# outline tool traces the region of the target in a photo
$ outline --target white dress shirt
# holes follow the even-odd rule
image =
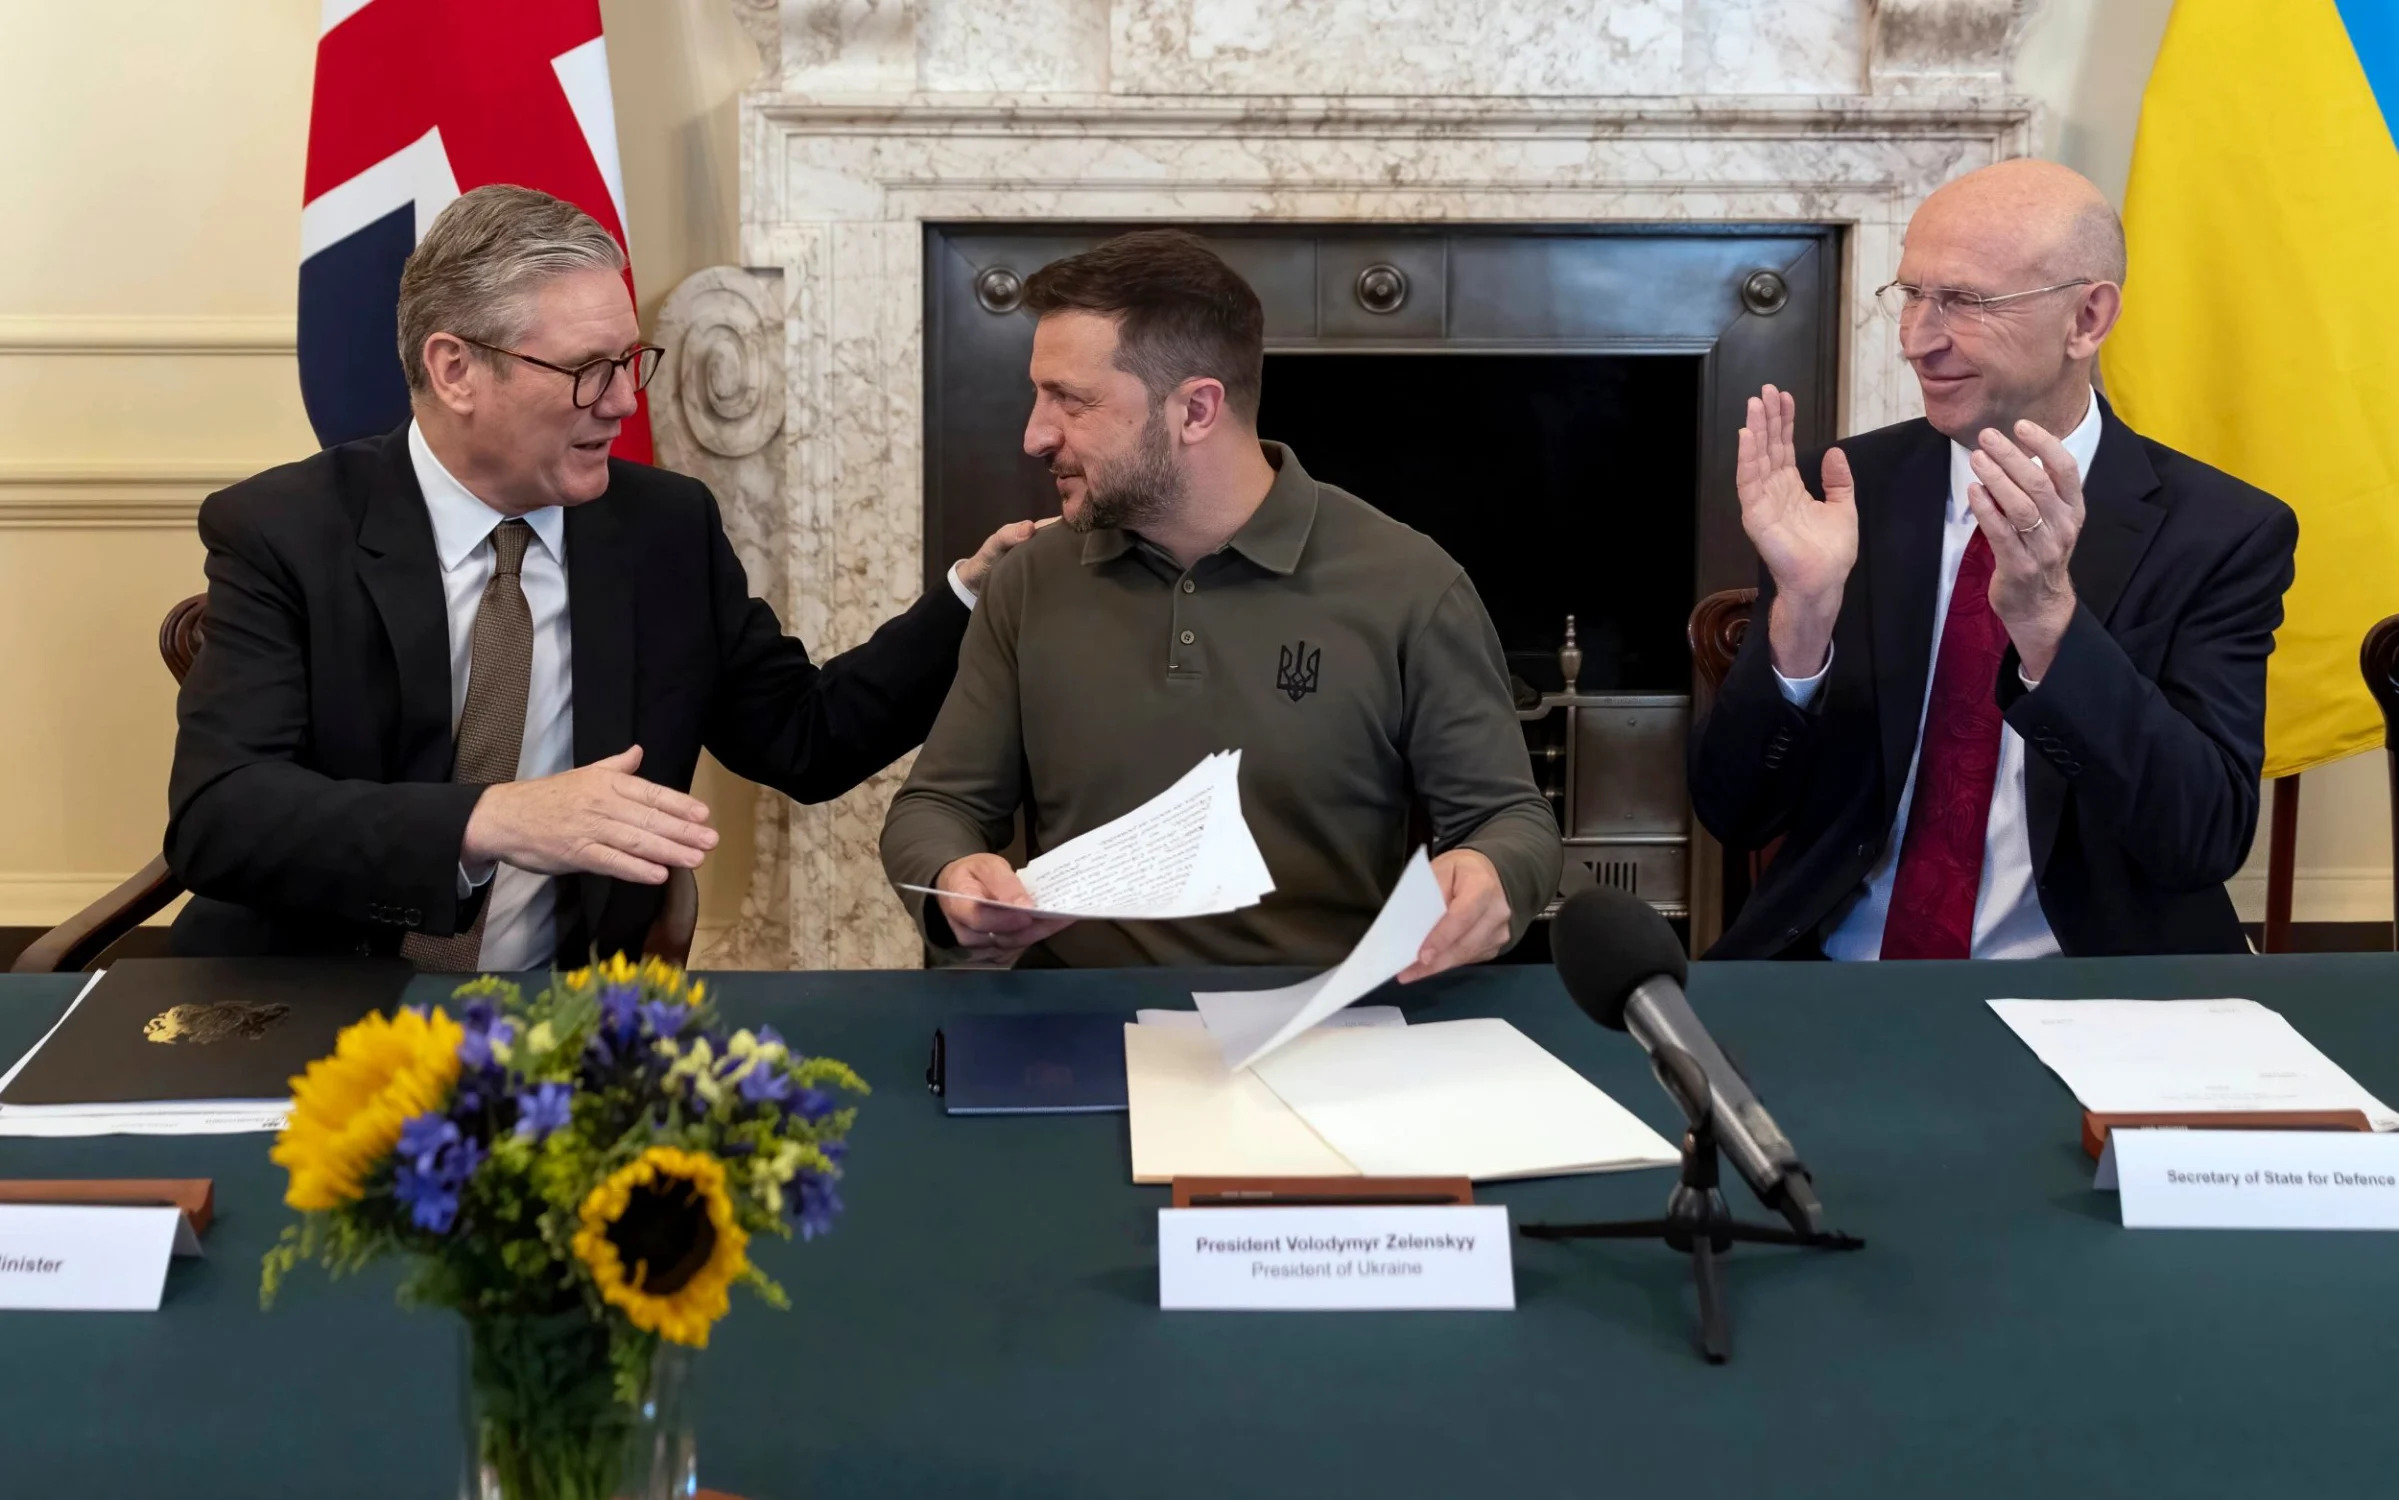
[[[523,515],[535,535],[521,562],[520,581],[533,624],[532,668],[516,779],[529,781],[573,768],[572,642],[569,616],[563,508],[552,505]],[[412,463],[431,519],[447,608],[453,736],[463,713],[470,675],[474,624],[497,558],[490,534],[509,517],[480,500],[445,469],[412,421],[408,438]],[[548,968],[555,959],[555,878],[501,864],[494,869],[460,869],[461,895],[491,880],[479,966],[497,972]]]
[[[2040,907],[2031,856],[2025,793],[2025,748],[2019,733],[2003,723],[1970,947],[1973,959],[2051,957],[2062,951]],[[1913,752],[1889,837],[1863,888],[1822,943],[1828,959],[1859,960],[1879,959],[1890,900],[1911,808],[1919,755]],[[1918,719],[1918,747],[1949,604],[1962,557],[1977,528],[1965,496],[1974,478],[1968,448],[1953,442],[1940,574],[1932,616],[1932,647]],[[2100,409],[2096,399],[2087,401],[2086,416],[2062,441],[2080,475],[2088,477],[2102,436]],[[1831,667],[1829,650],[1825,665],[1814,677],[1796,681],[1774,673],[1785,699],[1803,708],[1813,701]]]
[[[536,537],[523,556],[519,578],[532,618],[534,637],[526,717],[516,777],[528,781],[573,769],[572,645],[563,508],[552,505],[523,515]],[[497,557],[490,535],[508,516],[483,502],[447,471],[412,421],[407,435],[412,464],[431,519],[447,607],[453,737],[463,713],[470,674],[475,619]],[[461,900],[486,881],[493,881],[479,963],[484,971],[507,972],[549,968],[556,956],[556,878],[504,865],[472,870],[462,863],[458,874]],[[953,564],[946,578],[956,597],[971,610],[978,601]]]

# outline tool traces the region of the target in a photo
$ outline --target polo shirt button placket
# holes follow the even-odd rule
[[[1195,632],[1185,628],[1178,637],[1182,645],[1188,646],[1195,643]]]

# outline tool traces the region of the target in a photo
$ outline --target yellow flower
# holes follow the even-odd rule
[[[735,1221],[721,1163],[711,1156],[657,1145],[601,1182],[584,1200],[572,1249],[588,1268],[605,1301],[624,1310],[635,1326],[686,1346],[706,1347],[711,1325],[729,1309],[728,1286],[748,1269],[745,1233]]]
[[[435,1008],[429,1015],[405,1009],[396,1016],[371,1015],[340,1033],[334,1054],[311,1063],[302,1076],[292,1079],[293,1111],[270,1156],[290,1172],[287,1205],[302,1211],[328,1210],[363,1197],[366,1177],[392,1152],[406,1119],[442,1107],[459,1071],[458,1047],[464,1033],[443,1011]]]

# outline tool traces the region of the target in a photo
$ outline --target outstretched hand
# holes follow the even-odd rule
[[[1848,574],[1856,563],[1859,543],[1854,484],[1845,456],[1837,447],[1826,452],[1821,475],[1825,498],[1820,502],[1808,491],[1799,472],[1794,440],[1796,404],[1790,394],[1770,384],[1747,403],[1745,424],[1739,435],[1736,483],[1744,530],[1775,582],[1776,596],[1768,629],[1776,666],[1786,677],[1812,677],[1824,664]]]

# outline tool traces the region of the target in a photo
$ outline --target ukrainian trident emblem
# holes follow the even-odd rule
[[[1277,690],[1285,692],[1294,703],[1318,689],[1322,648],[1311,651],[1303,639],[1295,645],[1281,647],[1276,684]]]

